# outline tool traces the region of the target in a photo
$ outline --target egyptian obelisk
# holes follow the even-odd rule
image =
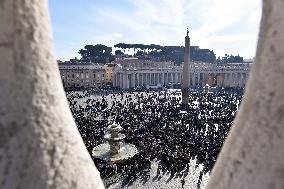
[[[185,37],[185,41],[184,58],[183,70],[182,81],[182,87],[181,85],[182,93],[182,103],[183,105],[187,105],[189,102],[189,96],[190,78],[190,39],[188,35],[189,34],[188,27],[187,29],[187,36]]]

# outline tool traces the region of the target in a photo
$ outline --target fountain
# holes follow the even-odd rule
[[[125,135],[120,133],[122,131],[122,127],[116,124],[113,124],[107,127],[107,129],[108,133],[103,137],[106,141],[106,143],[101,144],[93,148],[92,155],[93,156],[100,159],[108,161],[120,161],[125,160],[132,157],[139,152],[138,151],[137,149],[134,145],[125,143],[124,142]]]

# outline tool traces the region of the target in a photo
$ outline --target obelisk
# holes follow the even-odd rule
[[[183,105],[187,105],[189,102],[189,96],[190,78],[190,39],[188,35],[189,34],[188,27],[187,29],[187,36],[185,37],[185,41],[184,58],[183,70],[182,81],[182,87],[181,85],[182,93],[182,103]]]

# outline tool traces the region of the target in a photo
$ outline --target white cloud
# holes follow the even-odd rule
[[[236,34],[232,35],[228,35],[216,36],[209,37],[206,39],[208,43],[230,43],[234,42],[247,40],[254,37],[254,35],[252,34]]]
[[[232,0],[203,0],[199,5],[204,12],[199,15],[199,19],[200,27],[197,29],[199,33],[206,36],[210,35],[214,35],[219,32],[238,23],[242,20],[246,20],[246,16],[251,12],[258,8],[258,4],[260,3],[260,0],[240,0],[236,1]],[[243,27],[241,24],[239,27]]]
[[[123,38],[123,34],[119,33],[113,33],[113,37],[114,36],[118,38]]]
[[[130,4],[131,3],[136,6],[135,16],[138,17],[144,21],[145,23],[152,24],[168,25],[173,26],[181,26],[183,23],[183,10],[184,0],[154,0],[156,1],[150,0],[139,0],[141,1],[133,0],[129,0]]]
[[[101,43],[109,46],[120,42],[131,43],[136,43],[168,45],[184,45],[184,37],[186,34],[186,28],[189,27],[191,40],[191,44],[200,46],[202,48],[208,48],[213,50],[220,55],[233,53],[251,57],[254,56],[259,26],[261,7],[261,0],[181,0],[127,0],[122,2],[129,4],[128,9],[124,8],[122,4],[120,8],[110,6],[104,9],[99,7],[94,8],[96,13],[96,19],[100,20],[99,25],[94,25],[94,33],[90,37],[92,41],[86,43]],[[92,15],[87,17],[93,19]]]
[[[123,28],[126,28],[133,31],[143,29],[143,24],[139,22],[131,16],[124,13],[108,9],[110,10],[97,10],[98,14],[100,15],[100,19],[106,20],[104,21],[107,23],[109,23],[113,25],[118,25]]]
[[[261,16],[261,9],[259,9],[261,8],[257,9],[253,11],[252,11],[248,17],[248,24],[257,25],[261,24],[260,23],[260,19],[259,19]]]

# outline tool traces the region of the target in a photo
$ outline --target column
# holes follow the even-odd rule
[[[200,85],[200,72],[196,73],[198,74],[197,77],[197,81],[199,87]]]
[[[226,87],[227,85],[227,74],[225,72],[224,75],[223,87]]]
[[[154,85],[157,85],[158,81],[157,83],[157,73],[154,73]]]
[[[116,83],[116,75],[117,74],[113,73],[113,77],[112,86],[115,87]]]
[[[233,85],[233,73],[230,73],[230,87],[234,86]]]
[[[135,86],[135,75],[136,77],[135,73],[132,73],[131,76],[132,80],[131,87],[134,88]]]
[[[122,90],[123,86],[123,77],[122,73],[119,73],[119,86]]]
[[[176,84],[179,83],[178,80],[178,73],[175,73],[175,82]]]
[[[129,79],[129,74],[126,74],[126,87],[128,90],[129,86],[129,82],[130,84]]]
[[[196,73],[193,73],[193,85],[195,88],[196,84]]]
[[[137,83],[137,86],[140,86],[139,80],[140,81],[139,79],[141,78],[139,78],[140,74],[141,73],[137,73],[136,77],[137,81],[136,85]]]
[[[165,73],[163,71],[162,73],[162,82],[161,83],[164,87],[165,83],[165,79],[164,81],[165,78],[164,75],[165,77]]]

